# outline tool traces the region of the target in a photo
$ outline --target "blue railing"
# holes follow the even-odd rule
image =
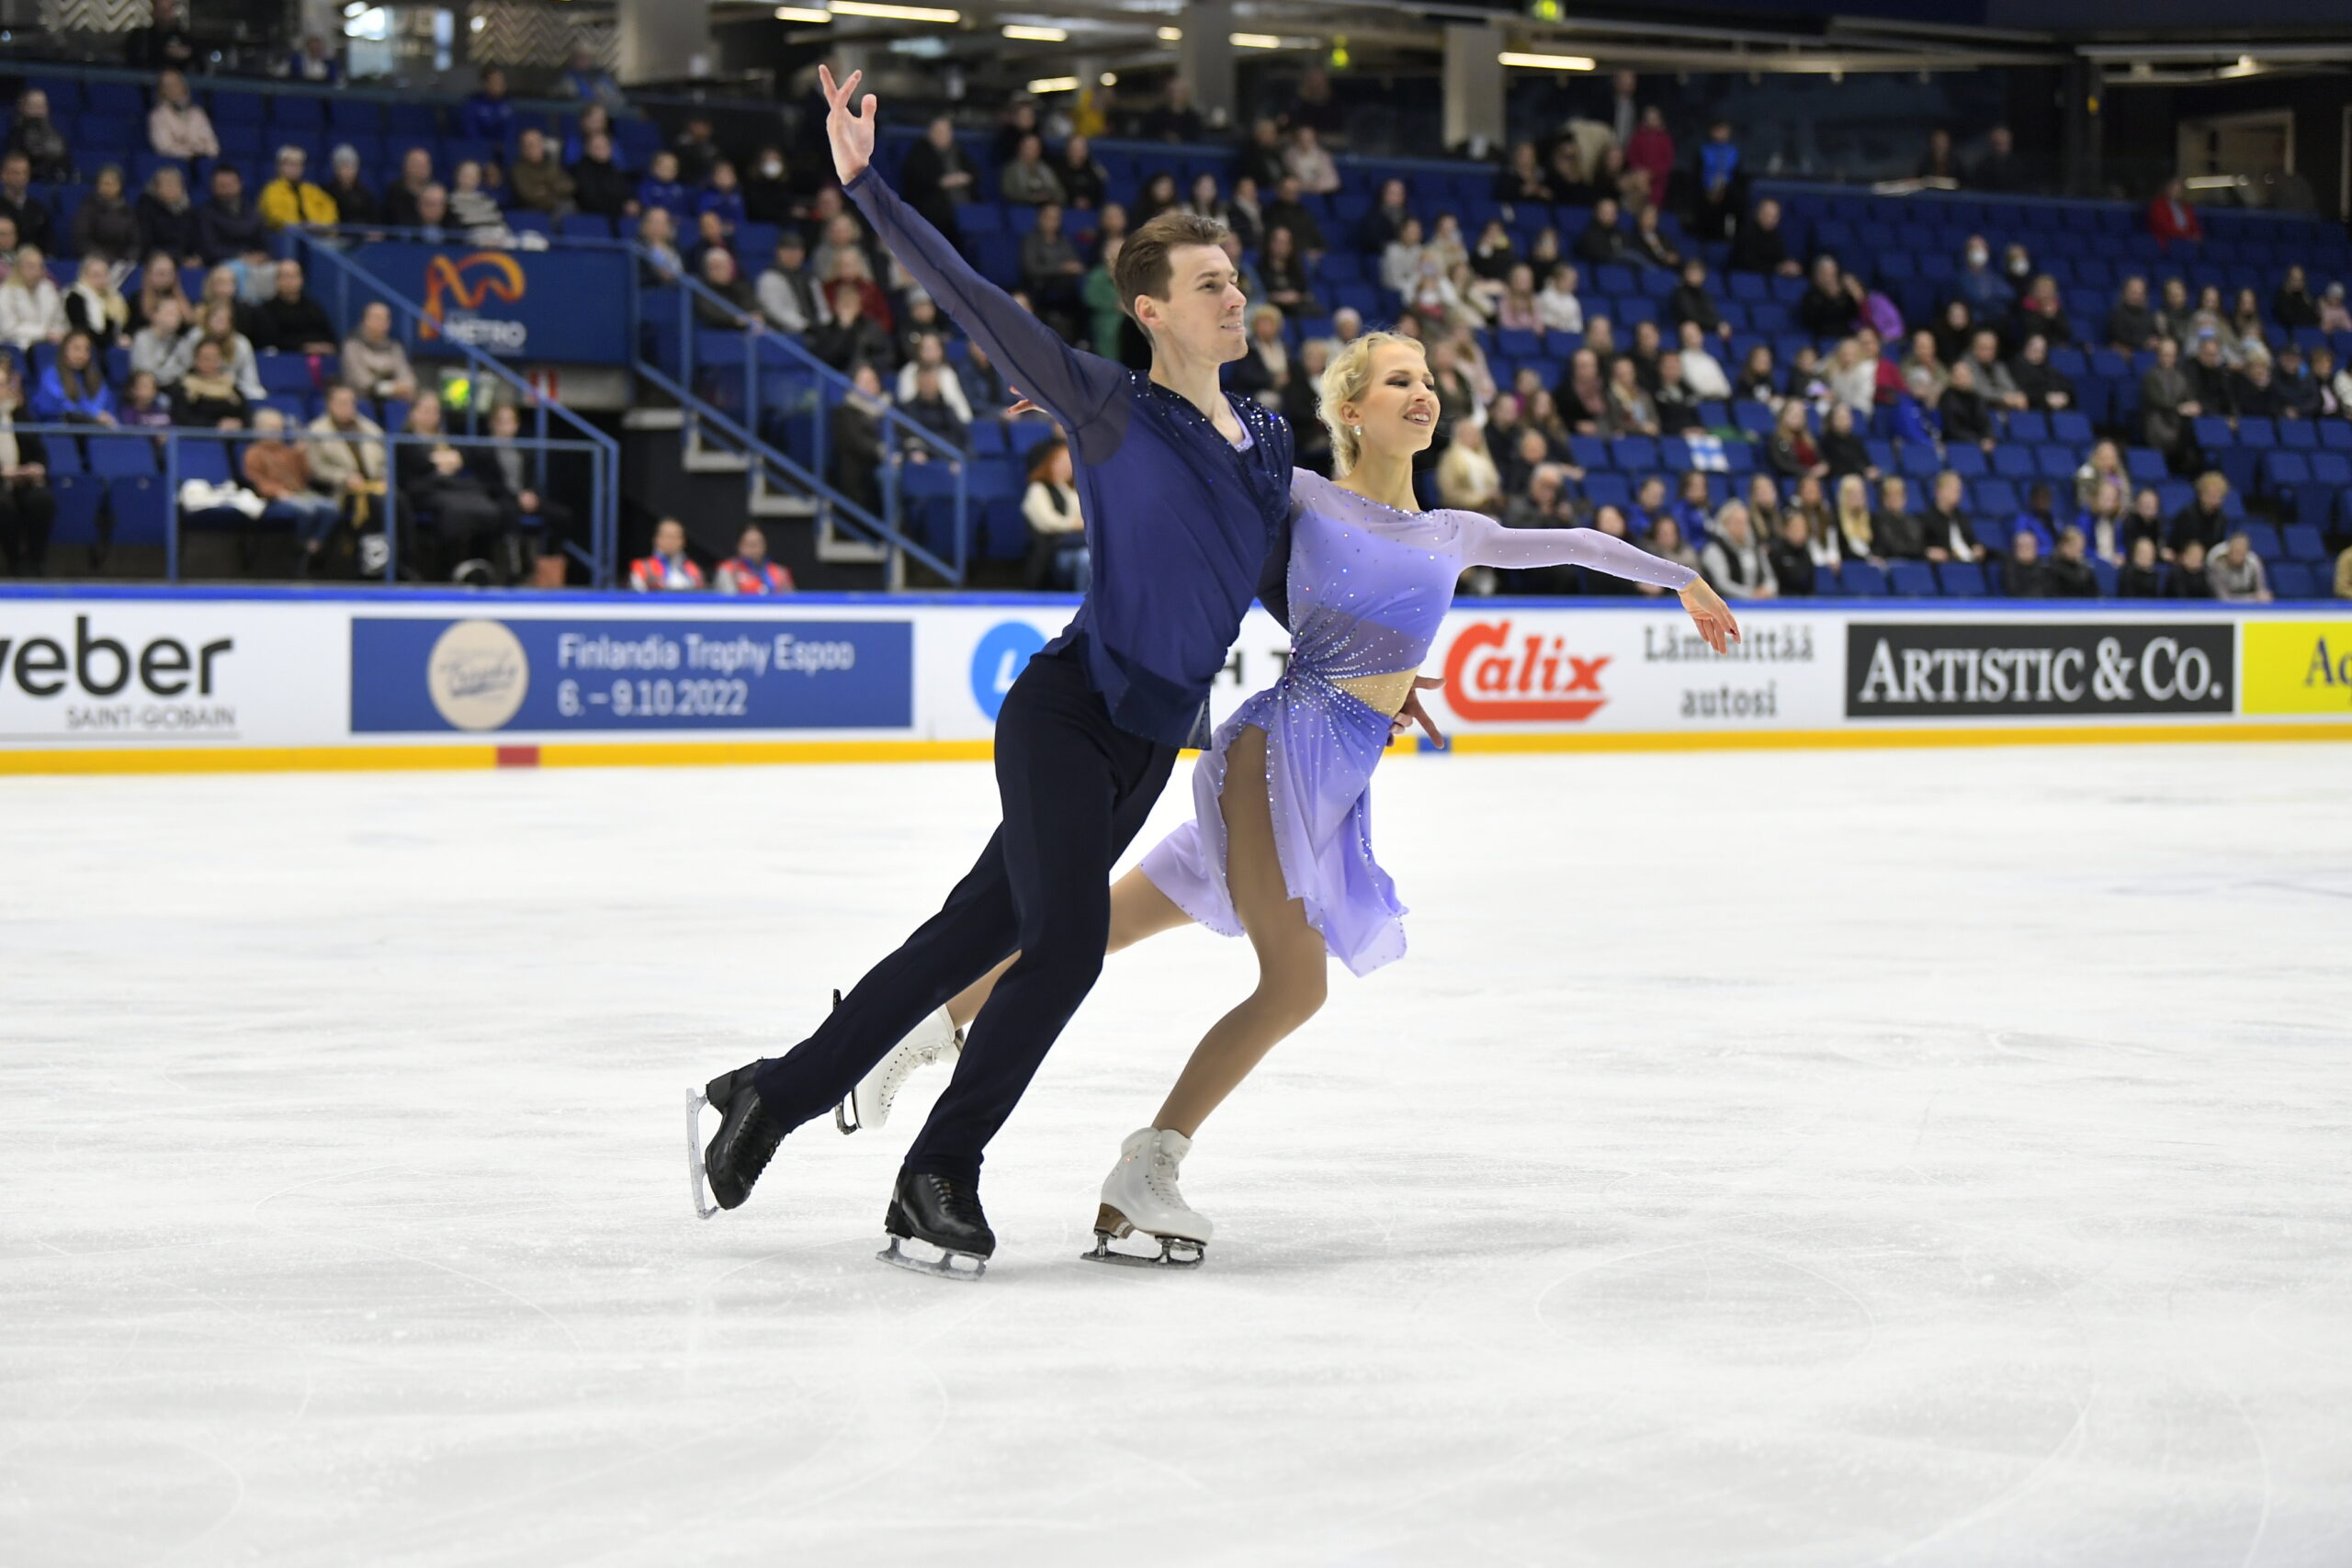
[[[588,510],[589,543],[585,550],[567,541],[565,549],[590,570],[593,586],[605,587],[614,581],[618,544],[619,448],[617,441],[557,401],[544,397],[505,364],[465,342],[445,336],[435,339],[437,354],[451,350],[470,367],[507,388],[536,420],[536,440],[543,450],[548,449],[548,423],[551,414],[575,434],[565,442],[588,448],[591,472],[591,503]],[[355,317],[350,296],[355,286],[367,291],[367,301],[383,300],[413,338],[426,319],[423,307],[395,291],[385,281],[324,239],[302,231],[288,230],[315,284],[318,274],[310,270],[312,260],[325,265],[334,276],[334,315],[341,330],[349,331]],[[478,430],[482,400],[470,396],[463,412],[469,435]]]
[[[383,451],[382,523],[387,547],[384,581],[397,581],[400,552],[398,451],[402,446],[521,450],[533,454],[542,479],[548,455],[578,452],[594,459],[599,450],[589,442],[545,437],[500,438],[453,434],[413,434],[387,432],[352,436],[291,427],[275,434],[203,426],[124,427],[79,423],[17,423],[8,427],[17,433],[40,435],[49,451],[46,482],[59,503],[58,525],[66,536],[52,544],[77,544],[86,525],[94,541],[112,547],[162,546],[165,555],[165,581],[179,583],[184,535],[192,517],[235,512],[233,507],[187,510],[178,500],[183,480],[244,485],[241,463],[232,460],[231,451],[266,440],[303,446],[341,441]],[[148,457],[138,462],[122,461],[107,454],[143,444]],[[96,534],[96,520],[103,510],[113,524],[103,541]],[[196,462],[190,447],[218,453],[218,462]],[[60,462],[59,442],[73,443],[72,462]],[[270,525],[270,502],[262,515],[244,525]],[[291,526],[291,513],[279,508],[277,523]],[[75,491],[89,486],[88,501],[74,500]]]

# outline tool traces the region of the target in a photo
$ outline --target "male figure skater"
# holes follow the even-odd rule
[[[1283,418],[1220,389],[1219,367],[1245,353],[1243,297],[1216,220],[1171,211],[1130,236],[1114,271],[1124,303],[1153,344],[1148,376],[1075,350],[971,266],[872,170],[876,96],[851,107],[860,72],[840,85],[820,67],[838,177],[895,255],[1029,400],[1054,417],[1069,437],[1093,561],[1093,583],[1069,626],[1029,662],[1008,693],[996,727],[995,762],[1003,823],[943,908],[858,983],[810,1037],[787,1053],[721,1075],[705,1091],[723,1121],[699,1160],[719,1208],[741,1206],[786,1132],[827,1111],[912,1028],[1017,949],[1021,954],[973,1021],[952,1082],[907,1155],[887,1213],[888,1261],[956,1278],[978,1278],[995,1246],[977,1193],[982,1153],[1100,974],[1109,928],[1108,873],[1160,795],[1180,747],[1206,742],[1207,694],[1254,595],[1283,621],[1293,436]],[[900,1250],[902,1240],[939,1248],[936,1259]]]

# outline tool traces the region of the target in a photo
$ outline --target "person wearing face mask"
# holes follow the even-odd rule
[[[1969,307],[1972,316],[1979,320],[2007,312],[2016,292],[1994,264],[1989,246],[1982,236],[1971,235],[1965,244],[1961,270],[1953,284],[1953,294]]]
[[[741,187],[746,221],[782,227],[806,216],[799,197],[790,182],[786,158],[780,148],[771,145],[761,148],[744,172]]]
[[[1367,790],[1466,568],[1537,569],[1568,567],[1677,592],[1702,637],[1719,651],[1739,635],[1736,618],[1695,570],[1640,549],[1617,528],[1509,527],[1476,511],[1421,509],[1412,485],[1413,462],[1434,439],[1438,396],[1420,344],[1393,333],[1369,333],[1349,344],[1323,372],[1318,411],[1332,435],[1336,479],[1294,472],[1290,577],[1303,596],[1290,606],[1299,626],[1283,676],[1221,725],[1194,768],[1193,814],[1112,888],[1109,952],[1193,923],[1250,940],[1260,966],[1255,990],[1203,1037],[1151,1123],[1130,1135],[1099,1197],[1096,1260],[1186,1263],[1203,1258],[1213,1226],[1183,1201],[1176,1178],[1200,1127],[1275,1044],[1306,1022],[1325,1001],[1330,957],[1362,976],[1405,955],[1404,908],[1374,856]],[[951,1021],[975,1016],[1005,964],[949,1003]],[[1136,1233],[1160,1245],[1158,1258],[1116,1252],[1108,1244]],[[1382,606],[1376,624],[1350,607],[1371,600]]]

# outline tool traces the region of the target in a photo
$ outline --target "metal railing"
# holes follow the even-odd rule
[[[387,583],[397,582],[400,553],[398,451],[403,446],[447,446],[456,448],[523,450],[535,455],[539,482],[533,488],[544,495],[545,462],[550,454],[577,453],[594,458],[600,450],[591,443],[555,437],[499,437],[449,434],[423,434],[377,430],[348,433],[290,427],[277,433],[198,425],[157,427],[108,425],[78,422],[13,422],[8,427],[13,433],[39,435],[51,453],[44,476],[53,496],[61,480],[105,485],[108,509],[119,532],[124,520],[112,502],[113,486],[119,479],[155,479],[162,484],[164,525],[160,542],[165,553],[165,582],[179,584],[184,531],[189,518],[236,507],[187,508],[179,501],[182,482],[208,478],[190,472],[182,449],[192,443],[226,449],[269,442],[308,446],[334,443],[382,450],[382,523],[388,554],[381,576]],[[103,472],[80,443],[135,443],[144,441],[161,449],[157,472]],[[76,466],[66,468],[54,462],[54,442],[76,443]],[[239,463],[228,463],[228,482],[249,489]],[[276,502],[254,492],[265,508],[254,523],[266,523]],[[317,498],[346,503],[345,495],[311,491]],[[112,534],[105,542],[111,547],[128,542]]]
[[[585,550],[567,541],[565,550],[589,569],[593,587],[608,588],[615,579],[618,543],[619,444],[555,400],[546,398],[505,364],[469,344],[446,336],[434,340],[472,367],[504,386],[514,395],[521,409],[536,419],[535,441],[545,447],[551,413],[575,434],[566,439],[589,448],[592,494],[588,514],[589,542]],[[370,300],[381,299],[408,327],[405,336],[413,338],[427,318],[422,306],[403,296],[327,239],[300,230],[288,230],[314,283],[313,259],[328,266],[334,279],[335,319],[347,331],[355,317],[350,299],[354,287],[366,290]],[[469,435],[478,433],[482,400],[469,397],[464,413]]]

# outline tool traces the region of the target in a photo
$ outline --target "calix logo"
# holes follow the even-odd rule
[[[1609,701],[1600,679],[1611,656],[1580,657],[1567,651],[1560,636],[1526,635],[1513,644],[1510,621],[1475,624],[1461,632],[1448,656],[1445,669],[1447,703],[1464,718],[1479,722],[1582,722]]]

